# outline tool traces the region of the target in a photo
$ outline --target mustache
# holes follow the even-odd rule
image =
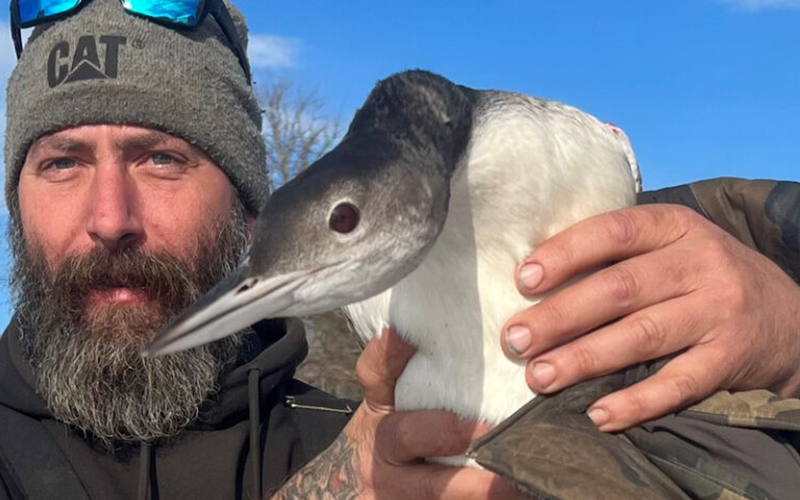
[[[188,305],[198,288],[208,284],[212,278],[204,279],[199,269],[186,269],[194,266],[168,253],[130,249],[120,252],[111,252],[102,247],[96,247],[86,253],[69,257],[62,262],[53,277],[52,288],[65,296],[83,300],[91,291],[115,288],[129,288],[143,291],[149,298],[163,304]],[[201,284],[191,279],[193,275],[200,278]]]

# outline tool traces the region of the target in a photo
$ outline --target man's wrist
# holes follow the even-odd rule
[[[323,499],[348,500],[357,498],[358,492],[362,490],[362,482],[358,469],[360,458],[358,448],[343,431],[329,448],[316,457],[293,476],[276,492],[271,496],[269,500],[291,500],[302,499],[312,500]]]

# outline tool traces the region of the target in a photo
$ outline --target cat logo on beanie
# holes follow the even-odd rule
[[[80,37],[73,47],[66,41],[61,41],[55,44],[49,54],[47,69],[48,87],[53,88],[59,85],[84,80],[117,78],[120,47],[126,45],[127,38],[120,36],[102,35],[98,37],[88,35]]]

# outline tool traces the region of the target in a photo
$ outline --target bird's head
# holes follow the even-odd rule
[[[450,179],[468,140],[471,123],[469,91],[428,72],[417,71],[398,74],[379,83],[354,118],[342,142],[290,182],[272,194],[258,217],[248,255],[236,271],[160,331],[144,355],[162,354],[199,345],[229,335],[264,318],[308,315],[325,311],[366,299],[391,287],[416,268],[436,240],[447,215]]]

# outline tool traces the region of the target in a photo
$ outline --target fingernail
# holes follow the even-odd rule
[[[609,416],[608,412],[604,409],[600,408],[591,408],[587,413],[588,416],[598,428],[602,426],[609,421]]]
[[[538,362],[532,365],[531,370],[531,374],[537,385],[540,390],[546,389],[555,381],[556,375],[555,369],[550,363]]]
[[[532,290],[540,284],[543,278],[543,269],[541,265],[532,263],[523,266],[519,272],[519,282],[522,288],[528,290]]]
[[[532,339],[530,330],[527,327],[519,325],[515,325],[508,328],[506,332],[506,344],[510,351],[515,354],[520,355],[530,347]]]

